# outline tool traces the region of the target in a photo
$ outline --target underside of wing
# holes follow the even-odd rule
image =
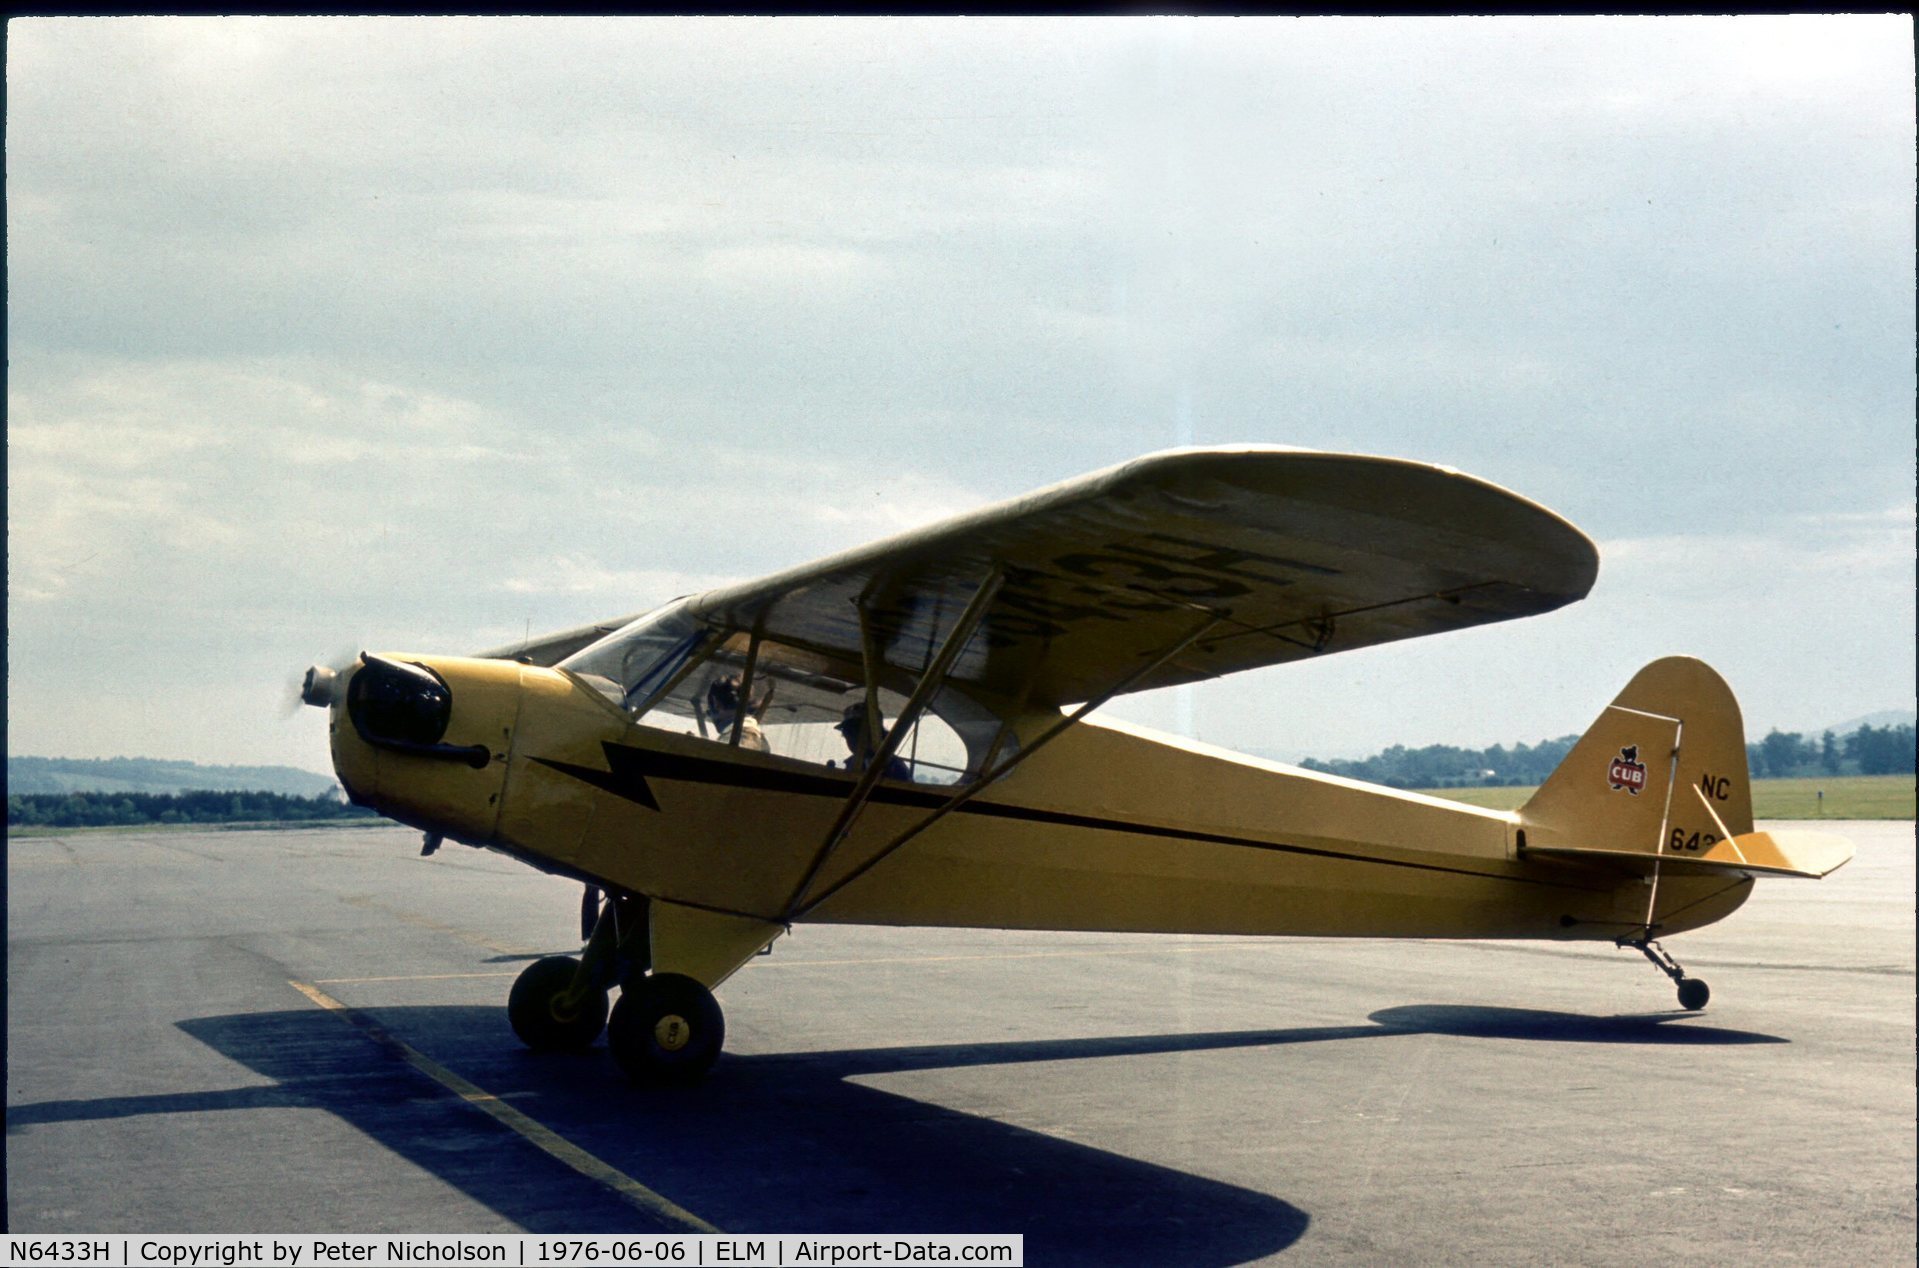
[[[789,644],[856,660],[868,646],[896,670],[920,672],[983,582],[997,574],[1001,586],[948,677],[983,693],[1043,708],[1091,699],[1121,683],[1210,620],[1218,622],[1182,652],[1126,686],[1142,690],[1549,611],[1584,596],[1596,578],[1597,554],[1590,540],[1559,516],[1505,489],[1452,470],[1410,461],[1273,448],[1170,450],[774,576],[696,596],[690,613],[712,624],[763,631]]]

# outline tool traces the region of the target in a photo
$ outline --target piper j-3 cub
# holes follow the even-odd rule
[[[1822,877],[1852,856],[1844,839],[1753,830],[1741,715],[1725,682],[1697,659],[1661,658],[1635,675],[1522,810],[1500,813],[1266,762],[1088,716],[1114,696],[1550,611],[1585,596],[1598,570],[1594,543],[1555,513],[1484,480],[1418,462],[1270,448],[1162,452],[773,576],[680,599],[638,618],[595,624],[472,657],[363,653],[349,669],[308,671],[302,698],[330,710],[331,756],[350,798],[425,832],[428,854],[444,839],[493,848],[586,885],[580,956],[538,959],[514,983],[507,1006],[514,1031],[533,1049],[586,1048],[604,1031],[617,1062],[637,1081],[695,1080],[720,1053],[725,1024],[712,990],[798,922],[1216,934],[1603,941],[1639,950],[1676,982],[1683,1007],[1701,1009],[1709,994],[1654,939],[1718,921],[1742,905],[1758,876]]]

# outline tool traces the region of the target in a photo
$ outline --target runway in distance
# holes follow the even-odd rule
[[[1705,663],[1677,656],[1653,661],[1632,678],[1523,808],[1493,812],[1281,765],[1087,716],[1117,695],[1551,611],[1584,597],[1598,572],[1594,543],[1561,517],[1509,491],[1443,466],[1265,446],[1165,451],[768,577],[470,657],[363,652],[352,665],[308,670],[302,699],[327,709],[334,767],[350,798],[423,831],[428,855],[445,840],[491,848],[584,884],[581,955],[540,958],[519,975],[507,1003],[514,1030],[533,1049],[587,1048],[604,1032],[617,1063],[643,1083],[697,1080],[721,1053],[725,1021],[713,989],[798,922],[1217,934],[1593,941],[1637,949],[1676,982],[1683,1007],[1705,1007],[1707,984],[1686,974],[1656,939],[1722,920],[1746,901],[1758,876],[1822,877],[1852,857],[1848,841],[1819,833],[1754,831],[1741,713],[1729,688]]]

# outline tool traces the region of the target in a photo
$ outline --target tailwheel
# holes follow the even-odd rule
[[[680,974],[663,973],[629,979],[613,1009],[608,1028],[608,1043],[616,1060],[633,1081],[644,1084],[698,1082],[716,1061],[724,1041],[724,1016],[712,993],[696,980]]]
[[[1623,938],[1616,943],[1619,947],[1637,949],[1656,967],[1676,983],[1678,1000],[1682,1007],[1690,1011],[1698,1011],[1705,1007],[1710,996],[1710,990],[1706,983],[1699,979],[1688,977],[1682,967],[1655,941],[1645,938]]]
[[[580,961],[568,956],[548,956],[533,962],[518,976],[509,994],[508,1013],[513,1030],[527,1046],[537,1051],[583,1050],[591,1046],[607,1024],[608,1004],[605,992],[580,980]]]

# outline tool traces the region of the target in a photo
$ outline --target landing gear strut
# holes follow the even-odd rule
[[[1705,1007],[1710,997],[1709,987],[1703,980],[1688,977],[1682,967],[1655,941],[1642,938],[1620,939],[1618,945],[1639,950],[1648,960],[1676,983],[1678,1001],[1683,1008],[1697,1012]]]
[[[508,1016],[517,1035],[535,1051],[585,1050],[605,1031],[615,1061],[637,1083],[690,1083],[702,1078],[716,1061],[724,1041],[724,1016],[712,993],[696,979],[675,973],[651,973],[651,933],[647,899],[614,893],[601,904],[599,890],[589,887],[582,907],[583,920],[590,920],[590,934],[581,957],[553,956],[539,959],[520,974],[509,997]],[[617,985],[621,992],[609,1015],[608,992]]]
[[[551,956],[537,960],[518,976],[508,998],[509,1019],[516,1034],[535,1051],[585,1050],[597,1039],[608,1023],[608,991],[628,978],[639,978],[650,966],[650,944],[646,900],[628,896],[616,896],[602,905],[595,902],[596,916],[581,957]],[[596,897],[597,891],[589,889],[588,898]]]

